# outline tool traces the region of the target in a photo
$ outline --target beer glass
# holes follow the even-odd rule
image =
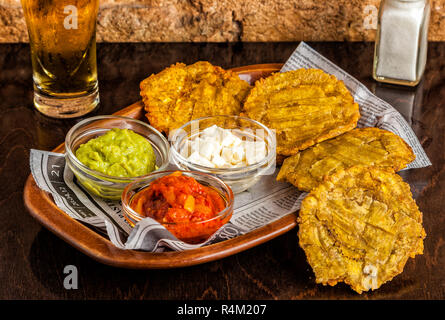
[[[98,10],[99,0],[21,0],[28,30],[33,71],[34,93],[34,105],[42,113],[48,116],[58,118],[69,118],[81,116],[95,109],[99,102],[96,60],[96,22]]]

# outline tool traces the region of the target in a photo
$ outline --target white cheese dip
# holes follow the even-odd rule
[[[220,168],[243,167],[257,163],[265,158],[267,154],[267,146],[265,142],[261,140],[252,141],[243,139],[237,135],[235,130],[219,128],[216,124],[203,130],[200,135],[187,141],[184,147],[181,151],[181,155],[190,162],[212,168]]]

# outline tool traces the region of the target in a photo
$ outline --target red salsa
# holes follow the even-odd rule
[[[222,226],[229,219],[214,219],[208,222],[204,222],[217,216],[226,206],[226,202],[218,192],[210,187],[204,186],[191,177],[183,175],[180,171],[159,178],[154,181],[146,188],[138,192],[131,201],[130,206],[134,211],[143,216],[152,218],[163,224],[176,236],[184,241],[193,242],[204,240]]]

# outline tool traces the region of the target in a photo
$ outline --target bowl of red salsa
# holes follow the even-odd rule
[[[190,171],[160,171],[148,175],[129,184],[124,190],[122,197],[123,214],[131,226],[135,226],[139,221],[147,217],[154,219],[160,223],[179,239],[188,243],[199,243],[205,241],[220,228],[229,221],[232,215],[234,198],[233,193],[229,186],[217,177],[203,173]]]

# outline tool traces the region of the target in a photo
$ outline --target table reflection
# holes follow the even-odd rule
[[[36,141],[37,145],[36,144],[35,149],[44,150],[51,150],[55,148],[59,145],[64,142],[66,134],[70,128],[80,121],[88,117],[96,115],[97,111],[89,114],[85,116],[73,119],[59,119],[51,118],[47,117],[36,110],[34,110],[33,114],[33,118],[35,122]]]
[[[374,94],[391,105],[400,112],[411,127],[414,127],[416,122],[420,120],[420,113],[422,106],[424,90],[424,80],[423,80],[415,87],[406,87],[382,83],[373,82],[371,89]],[[414,199],[419,197],[421,193],[428,184],[428,178],[424,175],[419,175],[417,170],[404,170],[399,173],[403,179],[410,184]]]
[[[417,117],[416,116],[419,112],[422,105],[424,80],[420,80],[422,81],[415,87],[406,87],[382,83],[373,82],[371,90],[374,94],[383,100],[387,102],[400,112],[407,122],[412,126],[413,122]]]

